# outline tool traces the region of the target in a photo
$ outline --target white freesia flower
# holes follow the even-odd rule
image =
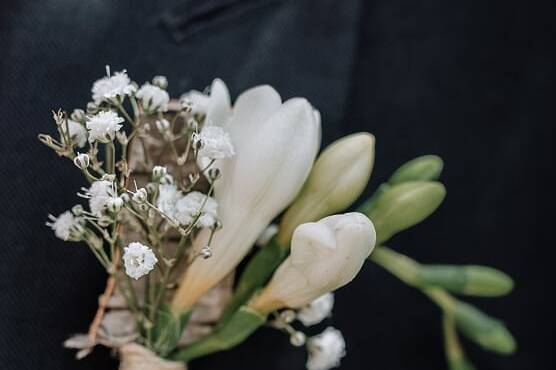
[[[124,96],[132,93],[135,89],[130,80],[125,70],[119,72],[115,72],[112,76],[106,76],[94,82],[92,89],[92,97],[94,102],[98,104],[104,101],[113,101]]]
[[[229,157],[235,155],[234,149],[229,135],[222,127],[207,125],[200,131],[199,138],[201,145],[201,147],[198,153],[199,156],[209,159],[220,159]]]
[[[87,141],[87,136],[88,136],[86,128],[81,124],[68,118],[68,129],[69,137],[75,142],[78,147],[84,147]],[[62,129],[65,130],[65,125],[61,125]]]
[[[143,276],[148,274],[154,267],[158,260],[150,248],[138,242],[131,242],[124,250],[123,260],[126,274],[134,279],[138,279]]]
[[[179,310],[191,307],[199,297],[232,271],[243,258],[268,224],[291,203],[306,179],[320,145],[320,118],[308,101],[301,98],[294,98],[282,103],[280,95],[270,86],[260,86],[247,90],[237,98],[232,113],[227,88],[221,80],[214,80],[205,120],[228,131],[234,146],[235,156],[215,161],[213,166],[220,169],[223,177],[215,183],[215,198],[219,207],[219,218],[223,225],[222,229],[215,233],[211,243],[213,254],[208,260],[196,259],[186,271],[173,302],[173,308]],[[199,249],[208,243],[210,231],[201,232],[193,243]]]
[[[333,308],[334,302],[334,293],[327,293],[314,300],[306,306],[301,309],[297,314],[297,318],[306,326],[314,325],[319,323],[326,318],[330,316]]]
[[[193,191],[180,198],[175,204],[175,218],[181,225],[190,225],[195,219],[200,212],[199,218],[197,221],[196,226],[204,228],[212,227],[215,224],[217,215],[217,202],[212,197],[208,197],[204,194],[196,191]]]
[[[332,327],[328,327],[325,331],[318,335],[310,338],[307,343],[308,355],[306,366],[308,370],[327,370],[339,366],[341,358],[346,355],[345,348],[345,341],[340,331]]]
[[[148,112],[166,112],[168,109],[168,105],[170,98],[168,93],[164,90],[157,86],[151,84],[147,82],[137,91],[136,96],[138,98],[141,100],[141,104],[144,110]]]
[[[81,218],[75,217],[70,211],[66,211],[57,217],[49,214],[49,219],[52,221],[45,224],[50,227],[51,227],[57,237],[65,241],[72,240],[77,240],[79,231],[82,228],[81,223]]]
[[[123,118],[118,116],[114,111],[101,111],[95,115],[87,118],[86,126],[89,131],[89,140],[91,143],[95,141],[106,143],[114,139],[116,132],[122,128]]]
[[[346,285],[354,278],[373,249],[376,239],[376,235],[372,222],[364,215],[360,213],[348,213],[326,217],[317,222],[306,223],[297,227],[293,235],[291,245],[291,253],[275,272],[270,282],[254,300],[251,304],[252,308],[263,313],[267,313],[283,307],[300,308],[306,305],[317,297]]]
[[[92,183],[89,189],[86,189],[84,196],[89,199],[89,206],[92,213],[98,216],[100,216],[112,198],[117,198],[117,194],[112,182],[105,180],[100,180]]]

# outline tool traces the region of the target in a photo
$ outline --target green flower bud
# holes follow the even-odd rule
[[[318,220],[326,216],[342,211],[351,205],[360,195],[366,186],[370,177],[374,161],[374,136],[368,133],[356,133],[337,140],[324,150],[316,161],[302,189],[293,203],[286,212],[281,222],[278,240],[284,245],[288,245],[294,230],[300,224]]]
[[[453,293],[477,296],[492,297],[505,295],[513,289],[513,281],[510,276],[499,270],[489,267],[472,265],[466,266],[444,265],[422,265],[419,271],[419,283],[422,285],[434,286],[443,288]]]
[[[476,343],[484,349],[490,351],[505,355],[512,354],[516,349],[516,342],[512,335],[502,322],[487,315],[478,309],[466,303],[458,301],[454,308],[454,315],[457,327],[467,338]]]
[[[393,173],[388,181],[389,185],[394,185],[410,181],[433,181],[438,179],[443,169],[443,162],[441,158],[435,155],[423,155],[407,162],[401,166]]]
[[[374,224],[377,235],[377,246],[389,239],[395,234],[419,223],[425,219],[435,211],[442,202],[446,195],[446,191],[443,185],[438,182],[422,181],[412,181],[403,183],[389,187],[384,191],[376,201],[376,203],[368,215]]]

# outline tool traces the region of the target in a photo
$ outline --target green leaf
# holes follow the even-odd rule
[[[227,350],[241,343],[266,322],[266,316],[246,306],[241,306],[224,325],[211,334],[193,343],[182,349],[174,351],[169,357],[174,360],[179,360],[187,362],[193,359],[212,353],[219,351]]]
[[[288,254],[288,249],[284,246],[278,243],[277,238],[273,238],[267,245],[263,247],[251,258],[239,279],[233,295],[229,303],[226,307],[220,321],[220,326],[224,324],[237,310],[241,306],[247,302],[255,292],[267,283],[276,269]]]
[[[175,349],[191,315],[191,310],[182,313],[177,315],[171,311],[169,306],[165,304],[160,307],[157,313],[155,324],[152,330],[151,346],[157,354],[163,357],[167,356],[171,351]]]

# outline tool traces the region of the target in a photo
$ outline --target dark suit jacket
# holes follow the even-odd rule
[[[0,369],[109,369],[117,365],[102,348],[79,363],[60,345],[68,335],[85,330],[95,310],[97,295],[103,290],[104,274],[84,247],[60,242],[44,224],[48,212],[59,213],[76,203],[75,191],[84,184],[78,172],[67,162],[61,161],[35,139],[38,132],[53,131],[50,109],[83,107],[89,99],[91,82],[103,75],[105,63],[117,70],[125,67],[136,81],[144,81],[159,73],[168,76],[172,95],[208,85],[213,77],[225,79],[234,96],[247,87],[268,82],[286,97],[305,96],[322,112],[324,144],[354,131],[371,131],[377,138],[375,171],[366,196],[401,163],[420,154],[434,153],[443,157],[447,164],[443,178],[449,194],[444,205],[428,221],[393,239],[389,245],[422,261],[490,264],[514,275],[518,284],[513,295],[498,299],[472,300],[490,313],[505,320],[520,342],[519,353],[507,359],[484,353],[471,343],[465,343],[471,358],[481,369],[545,369],[554,365],[550,342],[554,339],[552,313],[547,302],[547,285],[553,263],[552,204],[553,125],[554,121],[553,58],[549,51],[553,36],[548,8],[540,3],[477,1],[252,0],[158,1],[2,1],[0,44],[1,205],[0,219]],[[338,292],[334,318],[309,333],[317,332],[327,324],[340,328],[346,337],[348,354],[342,363],[342,369],[443,369],[444,363],[438,310],[425,298],[369,262],[354,283]],[[193,369],[304,369],[304,351],[291,347],[283,334],[264,328],[235,350],[195,362]]]

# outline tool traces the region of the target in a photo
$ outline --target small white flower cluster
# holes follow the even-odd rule
[[[74,215],[71,211],[65,211],[57,217],[50,215],[49,216],[50,221],[45,224],[51,228],[57,237],[65,241],[79,241],[83,230],[82,223],[83,225],[83,219]]]
[[[307,347],[309,356],[306,364],[307,370],[327,370],[339,366],[341,358],[345,357],[345,341],[340,331],[332,327],[328,327],[325,331],[318,335],[310,338],[307,342]]]
[[[161,184],[159,187],[159,193],[157,202],[157,206],[165,215],[181,225],[190,226],[197,218],[196,227],[207,228],[214,227],[217,221],[217,203],[213,198],[202,193],[195,191],[183,195],[174,184]]]
[[[106,180],[99,180],[92,183],[88,189],[84,189],[84,193],[81,196],[89,199],[89,206],[92,213],[97,216],[101,216],[106,209],[118,204],[123,205],[123,200],[118,196],[113,183]]]
[[[306,326],[316,325],[326,318],[330,316],[333,308],[334,302],[334,293],[326,293],[313,301],[308,305],[299,310],[297,314],[297,319],[303,323]]]
[[[168,105],[170,98],[168,93],[163,89],[147,82],[137,91],[136,96],[137,98],[141,99],[141,105],[144,110],[149,113],[158,112],[166,112],[168,109]]]
[[[136,89],[130,80],[125,70],[119,72],[115,72],[112,76],[109,75],[94,82],[92,89],[91,89],[93,101],[97,104],[107,101],[110,102],[119,102],[119,99],[136,91]]]
[[[86,126],[89,131],[89,142],[93,143],[96,141],[103,143],[107,143],[114,140],[116,134],[122,127],[121,123],[123,123],[124,119],[118,116],[118,114],[112,111],[101,111],[95,115],[87,118]]]
[[[158,260],[153,252],[149,247],[138,242],[131,242],[124,250],[123,260],[126,274],[136,280],[149,273],[154,267],[158,261]]]
[[[229,134],[222,128],[218,126],[206,125],[201,131],[197,139],[200,143],[200,148],[198,154],[201,157],[212,159],[221,159],[233,156],[235,153]]]

